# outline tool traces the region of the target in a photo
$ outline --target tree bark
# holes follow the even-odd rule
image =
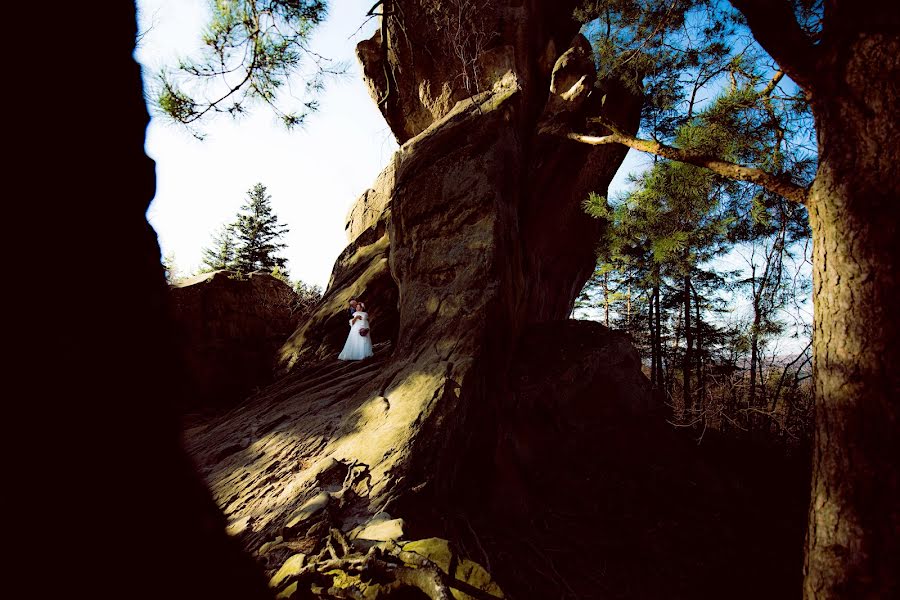
[[[814,241],[814,375],[816,414],[812,485],[807,538],[804,596],[809,599],[896,597],[900,583],[900,488],[897,463],[900,384],[896,302],[900,295],[896,262],[900,191],[897,169],[900,162],[900,100],[900,40],[897,30],[878,32],[892,15],[871,13],[863,6],[855,13],[874,20],[867,31],[835,31],[813,103],[821,161],[808,206]],[[833,23],[850,17],[832,14]]]
[[[605,322],[605,326],[609,328],[609,300],[608,277],[608,272],[603,273],[603,290],[604,300]]]

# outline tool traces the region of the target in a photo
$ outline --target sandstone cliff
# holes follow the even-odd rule
[[[180,329],[183,354],[193,385],[189,403],[183,410],[216,410],[226,408],[243,399],[254,389],[271,383],[276,362],[276,352],[297,326],[300,315],[292,315],[293,290],[284,282],[266,273],[254,273],[241,279],[228,271],[218,271],[187,279],[169,288],[176,321]]]

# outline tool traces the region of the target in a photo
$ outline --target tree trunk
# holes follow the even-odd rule
[[[657,362],[656,331],[654,319],[654,305],[656,290],[655,287],[651,292],[649,298],[649,306],[648,321],[650,341],[651,361],[650,369],[651,373],[651,388],[656,391],[657,385]]]
[[[627,286],[626,313],[626,326],[630,331],[631,321],[631,307],[632,309],[631,285],[630,280]]]
[[[683,399],[685,416],[689,419],[693,409],[693,402],[691,386],[692,353],[693,337],[691,329],[690,274],[684,276],[683,286],[684,320],[684,326],[686,346],[683,362]]]
[[[900,486],[897,463],[900,420],[900,351],[896,301],[900,296],[896,256],[900,210],[900,147],[900,89],[900,41],[896,32],[875,33],[892,17],[885,13],[873,30],[833,40],[833,50],[823,61],[825,69],[813,103],[821,160],[808,205],[814,241],[814,369],[816,420],[804,590],[805,599],[896,597],[900,583]],[[853,8],[860,18],[872,18],[867,8]]]
[[[706,391],[703,364],[703,341],[700,298],[692,284],[691,288],[694,298],[694,304],[696,324],[696,371],[697,377],[696,404],[701,413],[704,408],[704,400]]]
[[[758,356],[758,340],[761,317],[760,310],[760,294],[757,290],[757,280],[755,276],[756,268],[755,264],[751,266],[752,271],[751,284],[753,299],[753,320],[750,333],[750,352],[749,383],[747,409],[751,409],[746,420],[752,429],[756,421],[752,411],[756,405],[757,366]]]
[[[608,277],[608,272],[604,272],[603,277],[603,293],[604,297],[605,325],[607,327],[609,327],[609,300]]]
[[[663,380],[662,347],[661,324],[661,310],[659,278],[657,273],[656,282],[654,286],[656,309],[655,317],[656,345],[656,352],[655,354],[657,362],[658,383],[660,387]]]

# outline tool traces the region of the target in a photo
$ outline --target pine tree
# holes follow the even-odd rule
[[[207,272],[230,269],[234,266],[236,251],[235,233],[232,225],[224,226],[213,236],[211,245],[207,248],[203,249],[203,266],[202,271]]]
[[[210,2],[210,20],[203,32],[203,44],[197,56],[180,60],[177,67],[165,67],[156,76],[151,87],[151,101],[160,113],[185,126],[199,139],[204,135],[195,127],[202,119],[225,113],[238,117],[255,104],[266,104],[289,128],[302,125],[308,115],[318,109],[317,96],[329,78],[342,75],[348,69],[344,63],[337,63],[311,51],[307,45],[311,34],[327,15],[327,4],[321,0],[243,0],[224,2]],[[296,94],[279,93],[291,76],[302,71],[305,78],[306,97],[298,98]]]
[[[171,252],[163,257],[161,264],[163,265],[165,278],[168,284],[173,285],[180,279],[181,273],[179,268],[176,263],[175,253]]]
[[[235,232],[236,246],[233,269],[239,273],[244,274],[259,270],[271,272],[277,267],[281,273],[287,276],[286,267],[287,260],[277,254],[287,245],[278,241],[288,232],[287,226],[279,223],[271,207],[271,196],[266,193],[266,187],[258,182],[248,193],[248,198],[233,226]]]

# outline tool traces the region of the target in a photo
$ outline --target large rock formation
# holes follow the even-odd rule
[[[264,272],[253,273],[243,279],[228,271],[217,271],[184,280],[170,287],[173,308],[180,331],[184,358],[193,383],[192,393],[184,410],[215,410],[229,407],[246,397],[253,389],[272,383],[277,351],[297,326],[300,317],[291,310],[296,295],[288,284]]]
[[[372,467],[374,491],[366,500],[370,512],[415,490],[420,497],[425,489],[431,502],[458,501],[458,475],[492,477],[492,467],[482,457],[493,454],[504,415],[512,409],[507,377],[519,339],[531,324],[568,317],[576,295],[595,266],[594,248],[604,224],[585,215],[580,205],[590,191],[604,191],[625,155],[623,147],[590,147],[540,133],[559,123],[582,123],[598,110],[625,130],[636,131],[641,101],[618,83],[602,82],[598,90],[590,48],[566,8],[552,2],[496,2],[470,19],[469,29],[490,33],[464,70],[444,27],[443,14],[434,1],[400,0],[385,3],[389,16],[373,39],[359,44],[358,51],[373,96],[402,146],[373,189],[363,194],[348,218],[348,233],[357,235],[339,260],[319,312],[296,332],[281,353],[286,368],[336,352],[346,330],[343,308],[351,297],[362,295],[375,310],[390,315],[383,329],[373,320],[373,334],[396,338],[391,359],[383,368],[367,398],[361,390],[355,400],[364,409],[390,403],[384,427],[358,431],[361,441],[336,452],[341,457],[364,462]],[[476,472],[463,466],[471,459],[480,463]]]
[[[191,435],[192,452],[204,469],[235,534],[252,550],[280,534],[286,543],[309,550],[333,526],[350,533],[388,514],[404,520],[406,537],[456,536],[445,520],[447,509],[507,514],[497,482],[510,489],[528,489],[520,449],[534,443],[514,417],[523,401],[511,384],[517,351],[538,324],[568,317],[576,295],[595,266],[594,250],[604,224],[585,215],[580,205],[591,191],[604,192],[626,153],[620,146],[590,147],[540,133],[556,123],[584,120],[598,110],[625,130],[636,131],[641,100],[619,84],[605,82],[596,90],[591,50],[567,12],[553,2],[497,2],[472,25],[497,33],[476,61],[469,88],[460,87],[460,68],[443,35],[436,3],[390,2],[390,15],[373,41],[360,43],[359,54],[373,95],[402,146],[370,191],[365,192],[348,215],[349,246],[338,259],[322,303],[281,349],[285,377],[242,409]],[[631,382],[590,406],[646,413],[651,401],[634,353],[619,341],[614,355],[632,357],[622,368],[601,364],[603,352],[595,353],[588,374],[591,390],[618,380]],[[350,298],[362,296],[372,311],[373,340],[391,339],[376,363],[343,366],[340,375],[326,368],[346,336],[346,305]],[[571,389],[573,397],[588,397],[581,383],[550,380],[545,389]],[[541,505],[541,497],[525,494],[516,497],[519,516]]]

